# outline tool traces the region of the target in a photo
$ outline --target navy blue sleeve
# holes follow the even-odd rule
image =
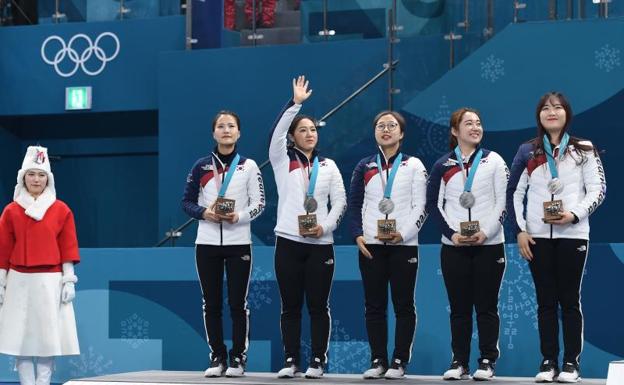
[[[513,160],[506,192],[506,202],[508,217],[508,223],[510,224],[513,234],[517,234],[522,231],[518,225],[516,215],[514,204],[514,193],[515,193],[520,179],[527,166],[528,154],[531,145],[527,144],[523,144],[519,148]]]
[[[185,213],[191,217],[199,220],[204,219],[202,215],[205,210],[206,209],[198,204],[198,199],[200,187],[200,174],[199,176],[200,165],[198,161],[193,167],[187,178],[182,201],[182,208]]]
[[[427,197],[426,210],[434,219],[439,226],[441,233],[450,240],[455,232],[448,224],[442,215],[438,206],[439,193],[440,191],[444,169],[443,163],[444,157],[435,163],[431,172],[430,175],[427,186]]]
[[[366,163],[365,160],[359,162],[354,171],[351,179],[347,205],[348,210],[349,224],[351,233],[354,239],[363,234],[362,219],[362,210],[365,192],[364,175],[364,171]]]

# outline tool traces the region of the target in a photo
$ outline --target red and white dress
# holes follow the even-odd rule
[[[46,211],[41,220],[36,220],[26,214],[26,210],[18,202],[13,202],[6,206],[0,218],[0,269],[8,269],[5,299],[0,308],[0,353],[17,356],[37,356],[44,357],[80,354],[77,335],[75,318],[72,303],[61,303],[62,279],[62,264],[66,262],[78,263],[80,260],[73,213],[65,203],[56,199]]]

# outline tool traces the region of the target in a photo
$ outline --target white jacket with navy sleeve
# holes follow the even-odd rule
[[[264,185],[261,173],[255,161],[241,156],[224,198],[235,200],[235,210],[239,217],[238,222],[233,224],[225,221],[218,223],[202,219],[204,210],[213,204],[218,196],[215,176],[223,180],[229,169],[229,164],[236,154],[236,151],[220,159],[215,150],[212,154],[197,161],[188,176],[182,201],[182,209],[190,216],[198,220],[199,224],[197,233],[196,244],[209,245],[244,245],[251,244],[250,222],[263,212],[265,205]],[[217,167],[216,174],[213,168],[213,159]]]
[[[446,154],[435,163],[432,169],[427,190],[427,204],[430,215],[436,218],[442,233],[442,244],[453,245],[451,238],[453,234],[460,231],[460,222],[469,221],[479,221],[480,228],[487,238],[483,245],[491,245],[503,243],[504,239],[503,223],[506,216],[506,189],[509,177],[509,171],[502,157],[495,152],[483,148],[483,155],[475,174],[471,191],[475,198],[475,205],[469,209],[464,208],[460,205],[459,198],[463,192],[465,183],[461,168],[453,151]],[[463,160],[466,172],[472,168],[472,163],[477,153],[478,149],[469,158]]]
[[[351,235],[355,238],[363,235],[367,244],[379,244],[394,245],[375,239],[377,232],[377,221],[384,219],[395,219],[398,233],[399,232],[404,240],[396,245],[418,245],[418,234],[427,216],[425,209],[427,173],[421,161],[415,157],[403,154],[401,162],[396,174],[392,188],[391,199],[395,206],[393,212],[387,216],[379,211],[379,202],[384,198],[384,190],[376,161],[377,155],[368,156],[360,161],[354,170],[351,180],[348,205]],[[379,155],[382,162],[382,170],[385,174],[386,181],[398,153],[387,160],[380,150]]]
[[[606,182],[604,170],[600,158],[594,150],[582,151],[569,144],[564,158],[559,162],[558,169],[559,178],[565,187],[561,194],[553,195],[548,191],[548,183],[551,179],[551,174],[544,151],[535,147],[532,143],[525,143],[520,146],[512,164],[511,176],[507,194],[507,203],[510,214],[510,221],[516,234],[522,231],[528,232],[532,237],[543,238],[553,238],[589,239],[589,224],[588,217],[604,200],[606,193]],[[579,219],[578,223],[571,223],[563,225],[553,225],[544,223],[543,201],[562,200],[564,211],[570,211]],[[590,141],[581,141],[583,145],[592,146]],[[554,150],[555,156],[560,152],[557,145]],[[524,202],[526,197],[526,207]]]
[[[346,208],[346,200],[345,191],[341,175],[334,161],[317,155],[315,150],[310,160],[302,151],[287,146],[288,128],[302,106],[295,103],[291,100],[280,113],[271,134],[269,150],[269,158],[274,172],[278,195],[277,221],[275,231],[278,236],[303,243],[318,244],[333,244],[333,231],[337,229]],[[312,161],[315,156],[319,156],[319,169],[314,194],[318,207],[315,213],[317,217],[317,223],[323,227],[323,235],[319,238],[299,236],[298,216],[307,214],[303,206],[307,190],[304,184],[302,172],[311,173]],[[299,160],[305,169],[301,170]],[[328,211],[328,203],[332,205]]]

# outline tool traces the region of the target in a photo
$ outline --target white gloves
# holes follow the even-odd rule
[[[6,282],[7,270],[4,269],[0,269],[0,307],[1,307],[4,301],[5,291]]]
[[[66,304],[71,302],[75,297],[75,289],[74,284],[78,281],[77,277],[74,273],[74,266],[73,262],[65,262],[62,266],[63,270],[62,283],[61,299],[62,303]]]

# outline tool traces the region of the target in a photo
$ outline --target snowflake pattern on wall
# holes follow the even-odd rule
[[[369,368],[370,360],[370,349],[367,341],[360,341],[352,339],[346,328],[342,324],[340,320],[334,320],[331,335],[331,339],[329,347],[329,355],[330,357],[328,370],[334,373],[361,373]]]
[[[248,290],[247,301],[247,307],[251,310],[257,310],[261,309],[263,305],[270,305],[274,300],[271,296],[271,284],[273,273],[269,271],[265,271],[260,267],[253,266]],[[229,303],[229,297],[227,291],[227,279],[225,279],[224,300],[225,305]]]
[[[600,69],[608,73],[621,65],[620,55],[620,51],[618,48],[612,47],[608,44],[606,44],[594,52],[595,56],[595,66]]]
[[[89,346],[86,352],[75,358],[69,359],[70,371],[71,377],[84,377],[103,374],[113,365],[113,361],[105,358],[102,354],[96,353],[93,346]]]
[[[273,276],[273,273],[269,271],[264,271],[259,267],[254,267],[252,273],[248,296],[248,305],[250,309],[256,310],[260,309],[264,305],[270,305],[273,301],[273,300],[270,294],[271,286],[270,282]]]
[[[352,338],[340,320],[332,320],[332,327],[328,351],[328,364],[327,371],[334,373],[360,373],[368,369],[370,362],[370,349],[367,341],[359,341]],[[302,339],[301,342],[301,365],[304,370],[312,355],[311,341]]]
[[[537,304],[535,296],[535,289],[532,277],[527,263],[520,255],[516,246],[510,246],[506,245],[507,266],[500,294],[499,305],[501,324],[501,346],[505,346],[509,350],[514,350],[514,341],[518,336],[518,328],[519,318],[524,317],[530,319],[532,327],[537,331]]]
[[[496,57],[491,53],[485,60],[481,62],[481,77],[493,83],[500,79],[501,77],[505,75],[504,64],[504,60]]]
[[[138,315],[135,313],[120,322],[121,334],[121,338],[126,342],[134,349],[136,349],[149,339],[149,327],[150,323]]]
[[[430,155],[439,156],[448,151],[448,127],[451,114],[450,108],[445,97],[447,96],[443,96],[436,112],[426,117],[426,123],[423,128],[424,132],[424,144],[418,148],[417,155],[425,157]]]

